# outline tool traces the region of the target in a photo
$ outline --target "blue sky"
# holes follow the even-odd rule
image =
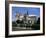
[[[28,14],[31,15],[33,14],[39,16],[40,14],[40,8],[30,7],[12,7],[12,19],[14,22],[15,18],[16,12],[23,14],[27,13],[28,10]]]

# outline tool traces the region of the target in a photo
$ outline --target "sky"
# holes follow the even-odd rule
[[[30,7],[12,7],[12,21],[15,21],[15,17],[16,13],[24,14],[28,12],[29,15],[35,14],[34,15],[40,16],[40,8]]]

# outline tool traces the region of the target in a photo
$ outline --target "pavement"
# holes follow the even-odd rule
[[[23,27],[13,27],[12,30],[14,31],[25,30],[32,30],[32,28],[27,27],[29,28]]]

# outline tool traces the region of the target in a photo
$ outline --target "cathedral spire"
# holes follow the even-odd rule
[[[28,16],[28,12],[27,10],[27,14]]]

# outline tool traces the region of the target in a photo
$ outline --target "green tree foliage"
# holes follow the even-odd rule
[[[34,24],[30,27],[34,28],[34,30],[40,30],[40,16],[35,24],[34,22]]]
[[[40,16],[37,21],[37,24],[40,24]]]
[[[23,19],[22,21],[18,20],[15,22],[18,24],[22,24],[23,23]]]

